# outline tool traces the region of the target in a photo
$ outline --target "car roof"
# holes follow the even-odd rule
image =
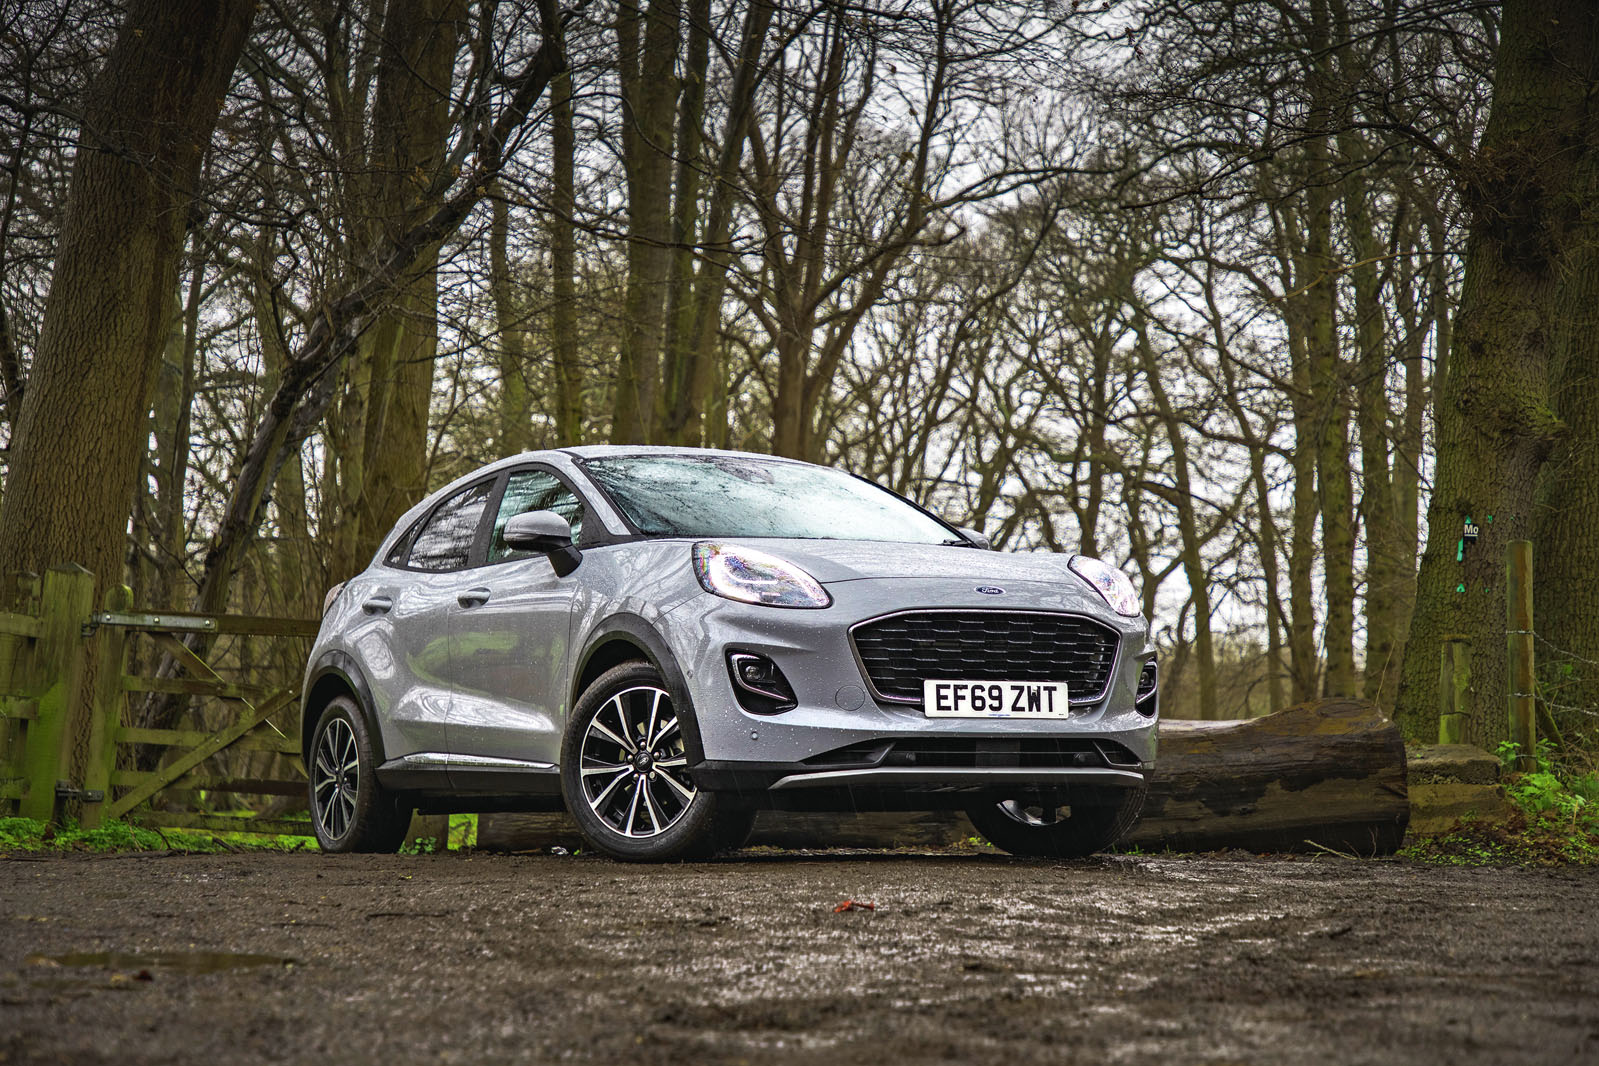
[[[802,461],[770,454],[689,446],[604,444],[606,445],[587,445],[558,449],[561,453],[581,459],[599,458],[608,456],[649,455],[721,456],[735,458],[797,463]]]

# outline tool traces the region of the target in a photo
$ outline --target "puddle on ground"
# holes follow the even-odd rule
[[[78,952],[54,955],[32,954],[25,957],[24,964],[33,966],[86,967],[99,967],[122,970],[157,968],[187,974],[207,974],[252,967],[296,965],[298,960],[288,957],[263,954],[209,952],[158,952],[136,953],[112,952]]]

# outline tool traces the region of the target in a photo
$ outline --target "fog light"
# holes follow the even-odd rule
[[[798,704],[792,689],[779,667],[767,657],[753,653],[736,651],[728,653],[728,661],[737,699],[745,710],[758,714],[774,714],[792,709]]]
[[[1135,708],[1141,714],[1147,717],[1155,717],[1158,713],[1159,696],[1158,689],[1158,672],[1155,660],[1149,660],[1143,665],[1138,681]]]

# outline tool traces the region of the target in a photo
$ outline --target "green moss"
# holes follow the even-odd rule
[[[316,846],[311,838],[243,833],[213,833],[191,830],[164,829],[158,830],[136,826],[125,822],[112,822],[88,831],[70,822],[57,826],[23,818],[0,818],[0,851],[56,851],[103,852],[166,850],[209,853],[229,851],[282,851],[303,850]]]
[[[1599,865],[1599,834],[1574,826],[1549,815],[1528,816],[1518,810],[1505,825],[1488,823],[1469,818],[1462,820],[1445,833],[1409,843],[1397,853],[1400,858],[1445,865],[1466,866],[1532,866]]]

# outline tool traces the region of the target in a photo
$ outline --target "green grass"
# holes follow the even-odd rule
[[[111,822],[92,830],[86,830],[70,822],[55,827],[28,818],[0,818],[0,851],[51,852],[181,851],[207,853],[242,851],[291,851],[312,849],[316,846],[313,838],[245,833],[215,833],[193,830],[143,828],[124,822]]]
[[[1440,835],[1415,841],[1399,850],[1398,857],[1436,864],[1459,866],[1534,866],[1599,865],[1599,834],[1549,816],[1529,816],[1518,810],[1505,824],[1497,824],[1464,818],[1448,831]]]
[[[174,851],[213,853],[245,851],[274,852],[314,850],[318,847],[313,837],[168,828],[153,829],[122,822],[112,822],[90,831],[70,822],[56,826],[20,817],[0,818],[0,852],[79,852]],[[449,817],[449,848],[459,850],[475,847],[479,817],[475,814],[456,814]],[[430,854],[438,850],[438,841],[428,838],[405,845],[402,854]]]

